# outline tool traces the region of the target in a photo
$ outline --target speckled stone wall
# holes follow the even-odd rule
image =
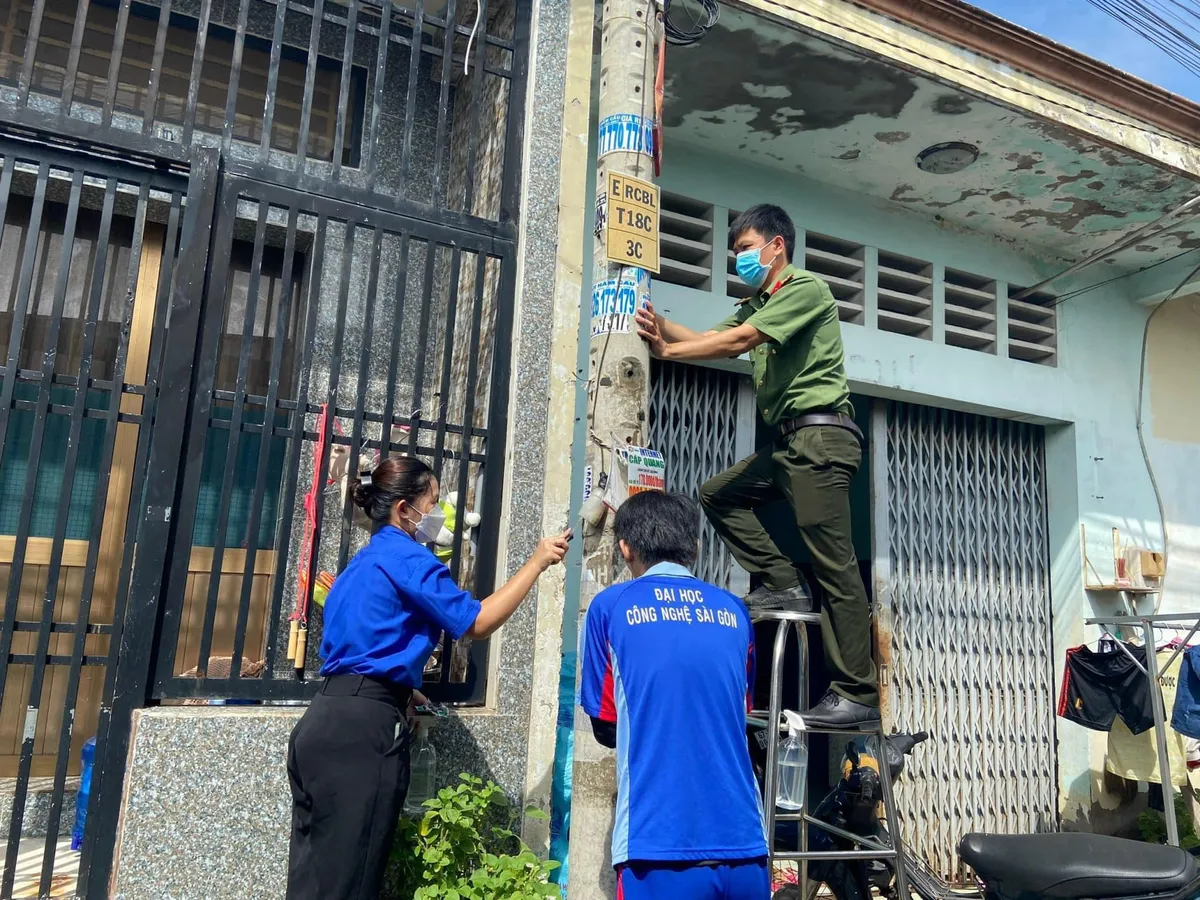
[[[569,3],[534,1],[530,83],[526,102],[518,256],[518,297],[509,421],[509,485],[503,543],[508,554],[499,574],[508,577],[522,565],[542,536],[544,481],[550,365],[551,329],[557,262],[558,199]],[[496,704],[494,711],[460,717],[461,729],[447,729],[436,736],[435,746],[503,786],[513,796],[549,794],[549,785],[526,785],[527,738],[532,696],[535,638],[541,594],[536,589],[500,633],[492,651],[500,655],[494,672]],[[556,705],[557,686],[548,686]]]
[[[275,708],[178,707],[136,712],[112,896],[121,900],[194,900],[202,898],[281,898],[285,897],[290,804],[285,765],[288,734],[301,714],[299,710]]]
[[[284,759],[288,735],[300,712],[294,708],[196,708],[149,709],[138,714],[132,745],[113,895],[124,900],[187,900],[212,897],[283,897],[289,806]],[[558,198],[569,4],[533,1],[530,78],[525,115],[517,278],[518,293],[512,352],[506,504],[499,578],[509,577],[522,564],[541,537],[553,296],[556,276]],[[535,590],[493,642],[492,707],[466,712],[438,725],[433,734],[441,778],[448,783],[463,769],[497,782],[514,798],[549,794],[549,785],[526,785],[527,747],[539,598]],[[322,298],[308,395],[327,390],[336,310]],[[321,297],[337,296],[332,273],[341,273],[342,234],[328,238]],[[364,298],[369,271],[364,259],[352,250],[349,298]],[[350,302],[345,333],[360,343],[368,326],[363,304]],[[385,389],[372,361],[367,392]],[[379,302],[373,314],[376,324],[394,312]],[[380,265],[396,275],[396,258],[385,252]],[[337,546],[322,546],[322,561],[336,561]],[[342,372],[357,371],[358,356],[342,360]],[[311,472],[300,471],[302,485]]]

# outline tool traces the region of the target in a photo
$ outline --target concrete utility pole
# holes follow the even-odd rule
[[[604,485],[616,466],[612,435],[622,443],[645,447],[649,391],[649,353],[632,320],[635,307],[649,298],[649,270],[607,262],[611,243],[605,226],[632,229],[619,235],[620,252],[658,271],[657,196],[653,200],[653,225],[646,224],[629,205],[618,212],[610,176],[628,176],[643,182],[653,181],[656,51],[663,37],[662,13],[656,0],[604,0],[600,58],[597,226],[594,246],[592,332],[590,347],[587,459],[593,494],[606,492]],[[576,711],[568,894],[571,900],[601,900],[615,895],[610,846],[616,787],[614,753],[595,742],[587,716]],[[600,529],[586,528],[580,610],[580,634],[590,599],[620,576],[623,566],[614,543],[611,511]],[[637,242],[637,232],[647,233],[645,246]]]

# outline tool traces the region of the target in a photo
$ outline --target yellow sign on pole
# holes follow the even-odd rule
[[[606,254],[609,262],[625,266],[635,266],[657,274],[660,270],[660,195],[658,187],[651,183],[620,174],[608,173]]]

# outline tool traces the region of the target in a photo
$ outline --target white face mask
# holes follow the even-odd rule
[[[435,541],[445,522],[445,516],[439,505],[434,505],[430,511],[423,514],[419,520],[415,523],[416,527],[413,535],[414,539],[421,543],[431,543]],[[405,520],[412,524],[413,520],[405,516]]]

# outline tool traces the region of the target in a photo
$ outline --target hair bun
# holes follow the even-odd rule
[[[375,491],[370,474],[364,473],[354,482],[351,500],[364,512],[369,513]]]

